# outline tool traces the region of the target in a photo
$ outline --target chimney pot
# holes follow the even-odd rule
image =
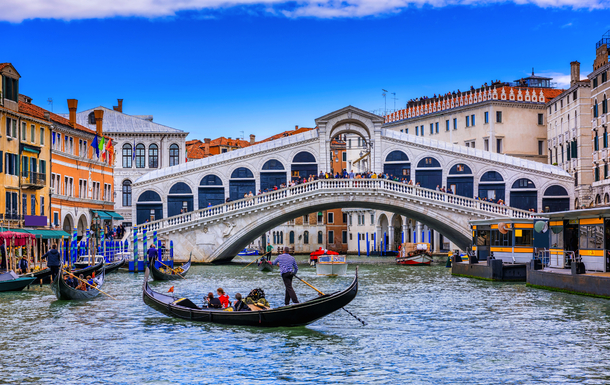
[[[254,144],[255,142],[255,136],[254,134],[250,134],[250,144]]]
[[[70,125],[75,128],[76,122],[76,115],[78,100],[76,99],[69,99],[67,100],[69,111],[69,117]]]
[[[295,125],[295,130],[298,130],[299,128],[299,126],[297,125]]]
[[[97,135],[101,137],[102,135],[102,126],[104,111],[102,110],[94,110],[94,114],[96,122],[96,131]]]
[[[45,111],[44,114],[44,119],[46,120],[50,120],[50,113],[49,111]]]
[[[575,83],[580,81],[580,64],[578,61],[574,61],[570,63],[571,65],[571,85],[574,85]]]

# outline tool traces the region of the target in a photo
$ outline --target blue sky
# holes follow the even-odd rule
[[[298,125],[313,127],[315,118],[350,104],[368,111],[384,109],[383,89],[396,93],[398,109],[411,98],[478,86],[493,79],[511,81],[528,75],[534,66],[537,74],[548,74],[565,83],[572,59],[581,61],[583,77],[591,71],[596,43],[610,27],[610,5],[604,0],[522,0],[522,5],[500,0],[352,0],[337,2],[330,0],[287,2],[280,0],[233,0],[231,6],[220,0],[184,0],[182,8],[172,8],[167,0],[144,0],[132,2],[115,0],[92,0],[80,8],[66,5],[67,0],[0,0],[4,16],[0,14],[0,33],[5,37],[0,62],[12,62],[22,76],[20,91],[34,99],[34,103],[50,109],[47,98],[54,98],[53,111],[67,112],[66,98],[78,98],[80,110],[102,105],[112,107],[122,97],[126,114],[154,114],[154,121],[190,132],[189,139],[256,134],[258,140]],[[388,94],[387,107],[393,109],[392,95]]]

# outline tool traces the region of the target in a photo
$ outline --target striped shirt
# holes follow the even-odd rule
[[[273,265],[279,265],[280,271],[280,275],[288,272],[292,272],[296,275],[298,268],[295,258],[288,254],[281,254],[273,261]]]

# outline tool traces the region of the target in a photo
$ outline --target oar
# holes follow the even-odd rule
[[[326,295],[315,287],[299,277],[295,275],[293,276],[296,278],[319,293],[321,295]],[[344,308],[341,309],[347,312],[347,313],[359,321],[364,325],[362,326],[366,326],[368,324],[363,320],[361,319],[357,316],[352,313],[348,310]]]
[[[186,279],[185,277],[180,274],[174,269],[165,264],[161,261],[158,261],[158,262],[166,267],[171,270],[174,274],[179,276],[184,279]],[[152,263],[156,262],[153,259]]]
[[[117,300],[116,298],[110,295],[98,288],[90,284],[84,280],[80,279],[80,278],[75,276],[75,275],[63,270],[63,272],[70,275],[78,280],[95,289],[109,297],[113,299],[113,300]]]

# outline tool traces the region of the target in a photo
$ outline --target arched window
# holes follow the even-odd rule
[[[294,156],[293,161],[293,163],[314,163],[316,162],[315,158],[311,153],[305,151],[301,152],[300,152]]]
[[[309,232],[307,231],[305,231],[303,235],[304,243],[305,244],[309,244]]]
[[[526,178],[521,178],[514,182],[512,186],[513,189],[531,189],[535,188],[535,187],[534,183],[530,180]]]
[[[283,165],[280,161],[274,159],[266,161],[262,168],[263,171],[280,170],[285,170]]]
[[[149,155],[148,153],[149,159],[149,168],[158,168],[158,146],[155,144],[151,144],[149,147]]]
[[[169,149],[169,167],[174,166],[179,164],[180,155],[179,152],[179,146],[176,144],[172,144]]]
[[[139,143],[141,144],[136,145],[135,152],[135,167],[138,168],[145,168],[145,148],[144,144]]]
[[[132,145],[127,143],[123,145],[122,150],[122,167],[125,168],[131,168],[132,166]]]
[[[124,207],[128,207],[132,206],[132,182],[129,180],[124,180],[122,184],[122,203]]]
[[[403,152],[399,150],[394,150],[396,151],[393,151],[387,156],[385,161],[387,162],[402,161],[409,161],[409,159],[407,155]]]
[[[294,231],[290,231],[289,236],[289,242],[290,244],[294,244],[295,242],[295,236]]]
[[[273,238],[273,244],[277,244],[277,238],[275,230],[272,234]]]
[[[280,231],[279,234],[279,242],[277,243],[282,244],[283,244],[283,231]]]
[[[322,231],[319,231],[318,234],[318,244],[322,244],[323,242],[323,235]]]
[[[88,123],[91,125],[95,125],[96,123],[95,116],[94,112],[90,112],[92,113],[88,114]]]

